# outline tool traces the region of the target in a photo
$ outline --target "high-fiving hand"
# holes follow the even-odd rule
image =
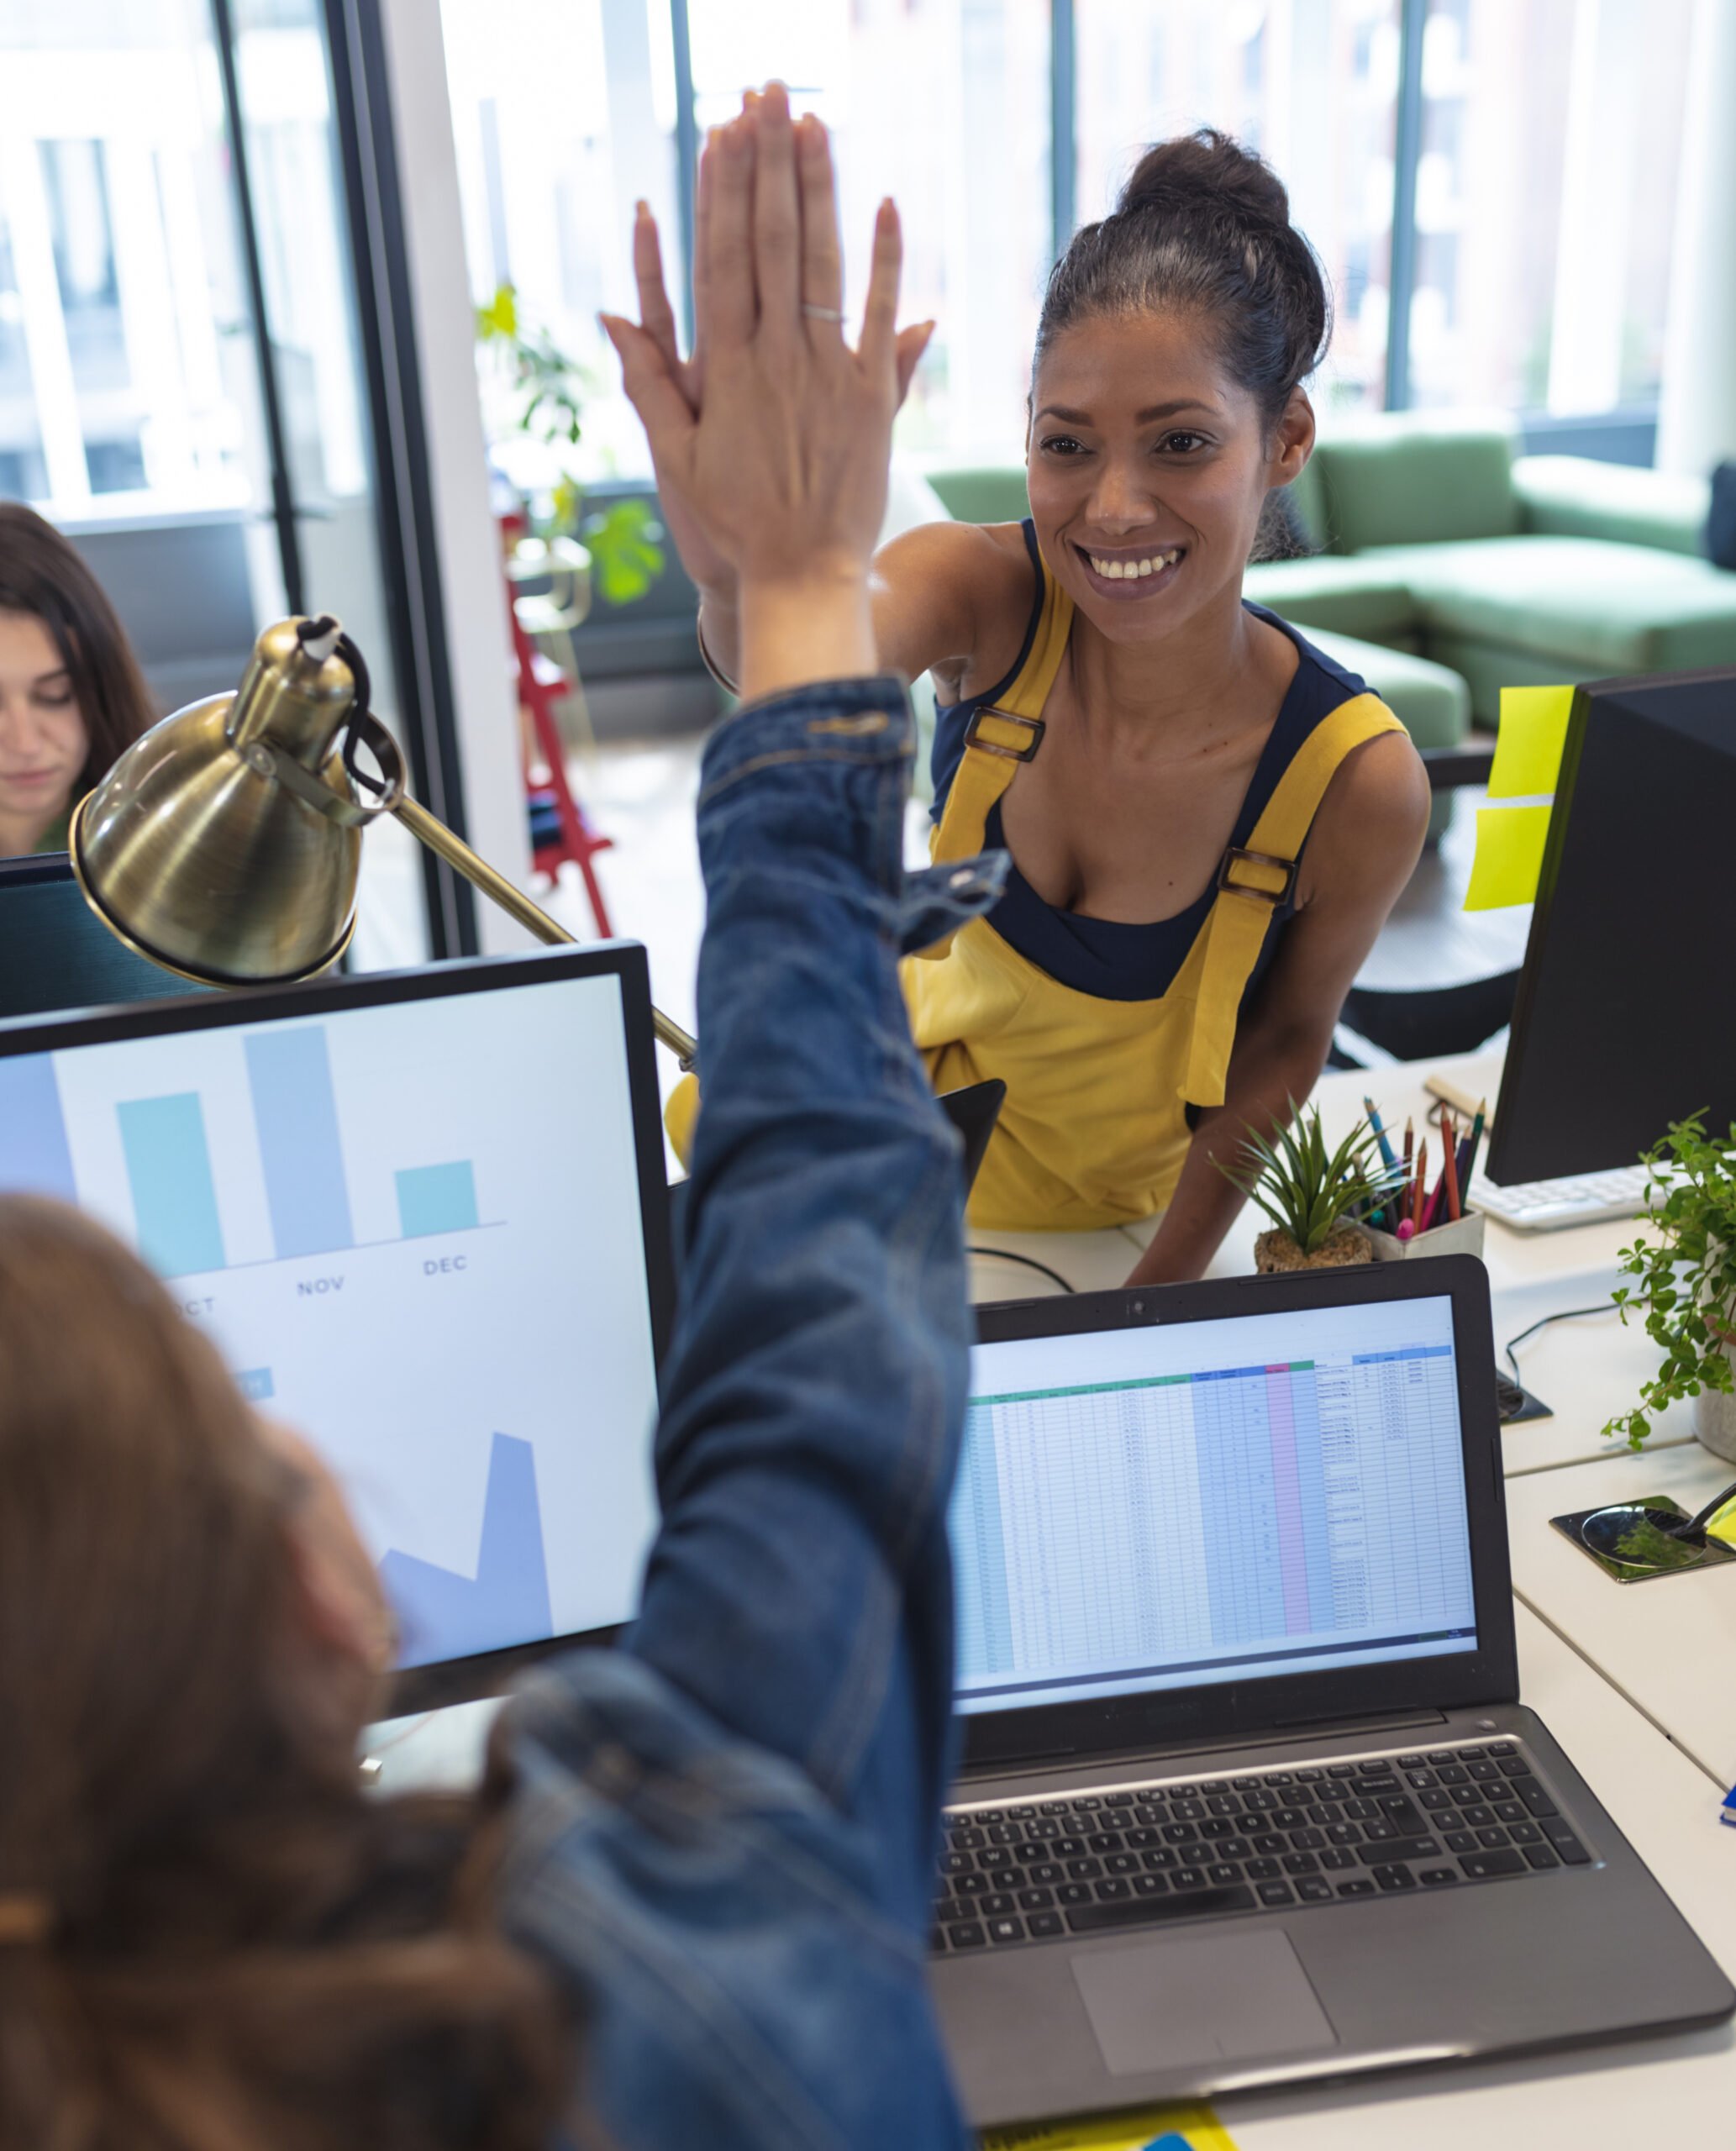
[[[696,349],[689,361],[680,360],[651,220],[642,212],[634,237],[644,324],[606,316],[603,323],[622,360],[626,390],[648,432],[665,513],[687,565],[702,587],[733,577],[741,612],[743,691],[750,694],[876,669],[865,577],[885,510],[892,423],[932,324],[898,335],[896,313],[902,247],[896,209],[881,204],[860,340],[853,350],[843,332],[841,260],[830,145],[818,119],[792,121],[783,88],[775,84],[708,139],[702,160],[696,234]]]

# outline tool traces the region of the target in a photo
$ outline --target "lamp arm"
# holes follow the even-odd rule
[[[418,839],[544,944],[570,944],[576,939],[405,792],[390,809]],[[683,1070],[692,1070],[697,1054],[697,1040],[654,1007],[651,1014],[657,1039],[676,1054]]]

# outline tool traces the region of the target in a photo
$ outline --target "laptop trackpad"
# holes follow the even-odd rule
[[[1288,2054],[1337,2044],[1337,2037],[1289,1940],[1281,1931],[1180,1937],[1123,1949],[1094,1951],[1074,1959],[1072,1969],[1107,2068],[1113,2075],[1132,2075],[1215,2058]]]

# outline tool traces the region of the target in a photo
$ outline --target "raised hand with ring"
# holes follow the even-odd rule
[[[680,360],[652,222],[642,208],[634,235],[643,324],[604,315],[603,324],[622,360],[625,388],[647,431],[664,512],[685,564],[703,592],[727,589],[741,610],[740,686],[750,695],[786,683],[792,665],[807,679],[876,669],[865,578],[884,511],[891,424],[934,324],[897,332],[895,318],[902,241],[895,207],[883,201],[876,218],[861,336],[853,350],[844,333],[843,273],[830,142],[817,118],[793,118],[781,84],[746,98],[742,115],[711,134],[701,159],[695,245],[696,339],[692,358]],[[784,650],[772,665],[763,634],[755,651],[752,614],[763,628],[776,614]],[[839,641],[845,609],[854,624]]]

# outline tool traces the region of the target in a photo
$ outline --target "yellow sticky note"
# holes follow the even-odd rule
[[[1530,902],[1535,899],[1552,808],[1546,803],[1524,806],[1500,805],[1479,808],[1476,854],[1464,909],[1476,911]]]
[[[1017,2125],[985,2132],[981,2139],[982,2151],[1236,2151],[1234,2141],[1207,2105],[1190,2105],[1145,2109],[1093,2120],[1053,2124]]]
[[[1499,732],[1487,790],[1490,799],[1533,797],[1552,794],[1555,791],[1574,691],[1571,685],[1502,689],[1500,696]]]

